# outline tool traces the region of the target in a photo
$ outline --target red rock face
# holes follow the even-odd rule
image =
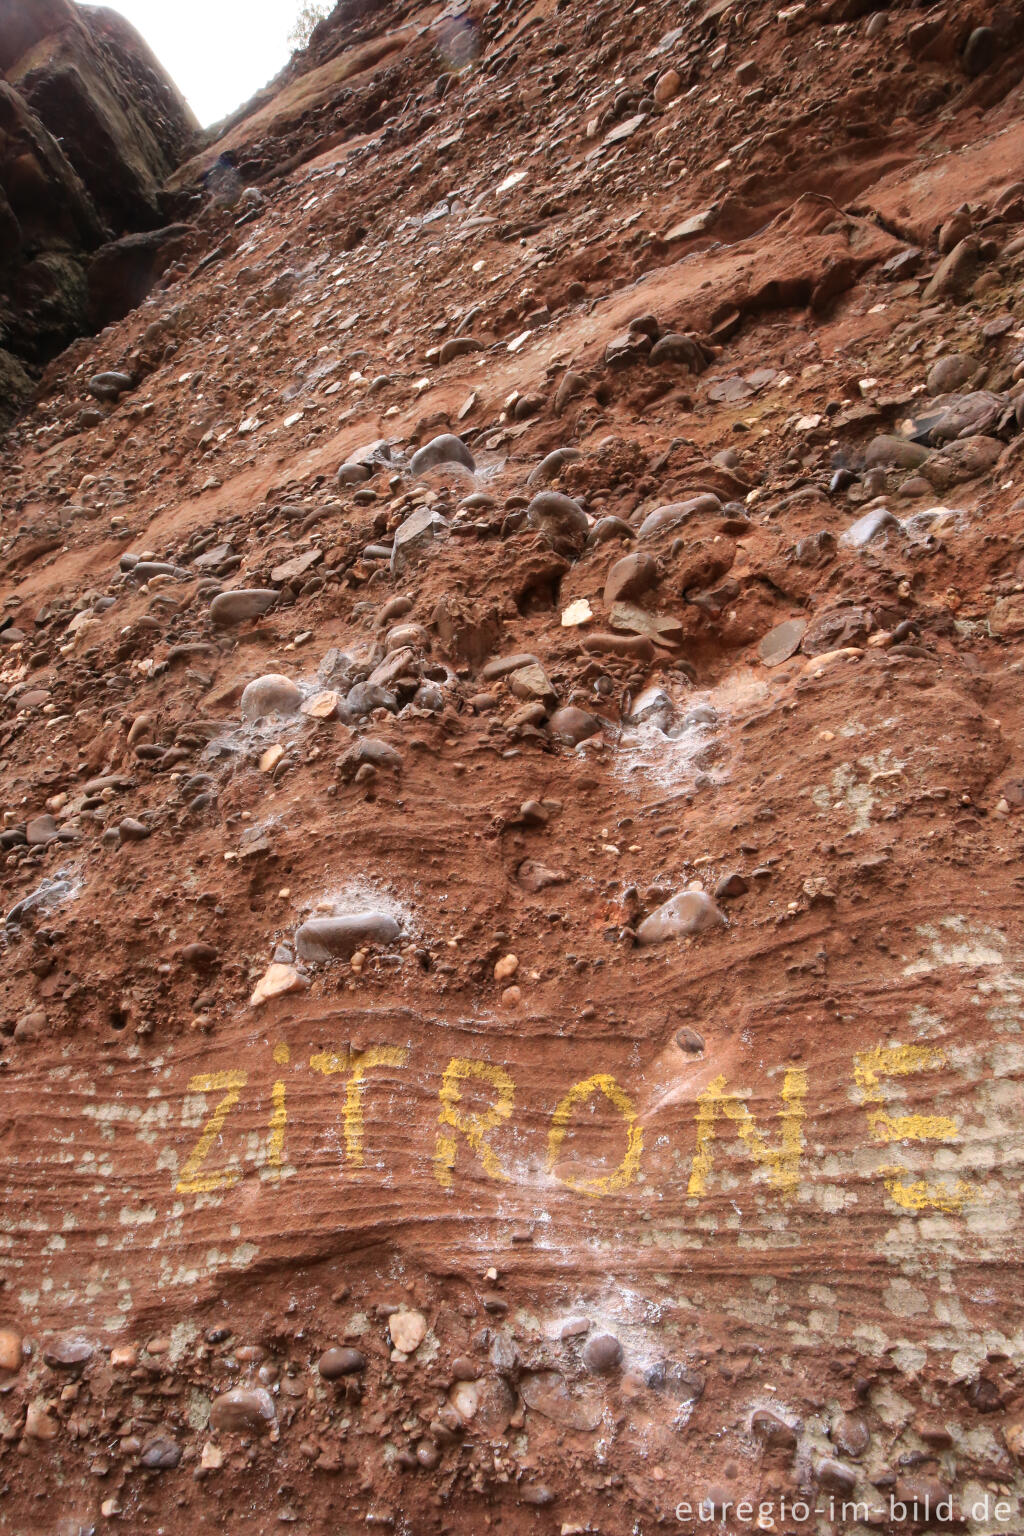
[[[1004,10],[754,6],[473,9],[462,17],[377,7],[338,16],[202,156],[175,169],[164,213],[191,223],[139,305],[55,358],[2,449],[0,755],[3,934],[0,1368],[5,1530],[233,1530],[592,1531],[1017,1529],[1024,1489],[1018,1276],[1024,938],[1019,895],[1022,393],[1020,31]],[[33,185],[22,126],[0,142],[7,192]],[[123,249],[98,267],[115,296]]]

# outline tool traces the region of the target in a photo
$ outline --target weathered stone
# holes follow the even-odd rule
[[[609,617],[612,628],[647,637],[658,644],[673,645],[680,643],[684,632],[682,621],[673,615],[663,615],[652,613],[634,603],[620,601],[612,603]]]
[[[806,621],[799,619],[785,621],[776,626],[761,640],[758,649],[759,658],[766,667],[774,667],[788,660],[799,648],[806,626]]]
[[[564,871],[552,869],[534,860],[524,860],[518,867],[516,878],[522,888],[533,895],[545,889],[567,883],[568,877]]]
[[[478,339],[470,335],[450,338],[442,344],[438,356],[438,362],[442,365],[466,355],[483,350],[483,343]]]
[[[572,705],[568,705],[554,712],[548,722],[548,728],[551,735],[573,746],[600,733],[603,727],[604,722],[589,712]]]
[[[323,560],[323,552],[319,549],[311,549],[292,557],[271,570],[271,579],[274,583],[283,585],[298,582],[305,573]]]
[[[610,515],[599,518],[590,531],[587,541],[588,545],[596,546],[615,538],[630,542],[636,538],[636,532],[622,518]]]
[[[884,434],[875,437],[869,445],[865,455],[865,464],[869,467],[876,466],[912,469],[920,467],[928,459],[929,451],[924,445],[912,442],[907,439]]]
[[[485,682],[492,682],[525,667],[540,665],[537,657],[528,653],[521,653],[502,658],[496,658],[486,664],[482,669],[481,676]]]
[[[346,462],[339,467],[336,478],[339,485],[345,486],[362,484],[370,479],[372,475],[371,467],[367,464]]]
[[[121,394],[133,389],[134,385],[130,375],[117,371],[109,371],[96,374],[89,379],[87,387],[89,391],[95,398],[105,401],[116,401]]]
[[[75,1368],[83,1366],[91,1359],[95,1351],[93,1344],[81,1334],[69,1334],[50,1341],[43,1349],[43,1358],[48,1365],[57,1368]]]
[[[258,1007],[276,997],[308,988],[309,982],[292,964],[281,962],[273,962],[268,967],[262,978],[258,982],[250,998],[250,1006]]]
[[[932,366],[927,374],[926,387],[929,394],[933,396],[941,395],[957,390],[967,383],[977,369],[978,363],[966,355],[954,354],[939,358]]]
[[[797,1443],[797,1436],[795,1430],[777,1415],[767,1410],[760,1410],[754,1413],[751,1422],[751,1432],[756,1439],[769,1448],[790,1451],[795,1450]]]
[[[554,410],[557,415],[561,415],[569,403],[574,399],[585,393],[589,387],[589,382],[585,376],[573,371],[568,371],[563,377],[555,393],[554,402]]]
[[[322,1378],[332,1381],[365,1371],[367,1364],[366,1356],[356,1348],[334,1346],[327,1350],[318,1360],[318,1371]]]
[[[423,1341],[427,1330],[426,1318],[420,1311],[410,1309],[393,1313],[388,1320],[389,1331],[394,1348],[407,1355],[413,1353]]]
[[[536,663],[531,663],[511,673],[508,680],[510,689],[514,696],[524,701],[538,701],[550,706],[556,699],[557,694],[542,667]]]
[[[59,1429],[58,1422],[41,1403],[31,1402],[26,1409],[24,1432],[26,1438],[42,1441],[55,1439]]]
[[[1000,54],[999,36],[992,27],[982,26],[974,29],[969,36],[963,52],[963,67],[968,76],[975,77],[990,68]]]
[[[415,554],[420,553],[430,545],[441,531],[448,527],[447,521],[438,513],[425,506],[416,509],[399,527],[395,532],[390,562],[393,575],[399,575]]]
[[[300,711],[303,715],[316,720],[327,720],[332,719],[337,715],[341,701],[341,695],[334,690],[322,690],[311,696],[301,704]]]
[[[969,235],[958,243],[942,261],[922,293],[922,302],[928,304],[939,298],[963,296],[967,291],[976,277],[980,263],[980,240],[975,236]]]
[[[695,374],[703,372],[707,365],[705,353],[694,337],[680,333],[668,333],[657,341],[651,350],[649,360],[652,366],[664,364],[674,364],[683,366]]]
[[[26,826],[26,840],[30,846],[43,846],[57,836],[58,828],[53,815],[45,814],[30,819]]]
[[[295,934],[296,953],[302,959],[313,961],[325,961],[335,958],[348,958],[359,948],[366,944],[390,945],[402,935],[400,925],[392,916],[381,912],[368,911],[340,916],[312,918],[300,925]]]
[[[686,891],[677,894],[649,915],[637,928],[637,942],[645,947],[671,939],[695,935],[725,925],[726,920],[711,898],[703,891]]]
[[[929,1527],[941,1525],[964,1525],[959,1511],[953,1505],[951,1488],[939,1478],[922,1473],[898,1477],[894,1491],[895,1500],[907,1507],[909,1523],[926,1522]]]
[[[397,626],[388,632],[385,638],[385,652],[390,653],[408,647],[421,651],[429,651],[431,642],[429,633],[423,626],[416,624],[406,624]]]
[[[178,1442],[166,1435],[158,1434],[149,1438],[142,1447],[139,1459],[142,1466],[154,1471],[172,1470],[179,1465],[182,1455],[182,1449]]]
[[[369,686],[387,689],[392,688],[400,679],[418,674],[415,653],[411,647],[404,646],[388,654],[374,669],[367,680]]]
[[[20,1369],[22,1362],[22,1342],[21,1335],[13,1329],[8,1327],[2,1327],[0,1331],[0,1371],[13,1372]]]
[[[623,635],[598,631],[582,636],[582,644],[585,650],[592,653],[633,657],[642,661],[652,661],[655,653],[653,643],[648,637],[641,635]]]
[[[602,1422],[603,1406],[598,1402],[571,1394],[561,1374],[553,1369],[525,1372],[519,1384],[523,1400],[529,1408],[555,1423],[573,1430],[593,1431]]]
[[[140,842],[149,838],[152,834],[152,827],[135,817],[123,817],[118,824],[118,831],[122,842]]]
[[[348,718],[359,719],[378,709],[384,709],[393,713],[397,711],[398,701],[393,693],[379,685],[363,682],[352,686],[345,698],[342,711]]]
[[[814,657],[847,647],[864,645],[870,631],[871,619],[867,610],[857,605],[850,605],[827,610],[815,617],[809,624],[802,638],[800,648],[804,655]]]
[[[710,493],[706,493],[681,502],[665,504],[654,509],[644,518],[637,531],[637,537],[643,539],[670,528],[676,527],[703,513],[721,511],[721,503],[718,497]]]
[[[531,489],[549,484],[567,464],[578,461],[581,457],[580,450],[567,447],[556,449],[547,454],[531,472],[527,480],[527,486]]]
[[[900,532],[900,523],[885,507],[876,507],[866,513],[842,533],[839,543],[853,549],[863,548],[878,538],[891,532]]]
[[[268,611],[278,599],[279,593],[272,589],[233,589],[216,595],[210,606],[210,620],[217,627],[229,627],[260,617]]]
[[[589,530],[589,522],[583,509],[575,500],[558,492],[542,491],[534,497],[527,508],[526,517],[527,524],[541,533],[556,547],[564,545],[577,552],[582,549]]]
[[[340,780],[346,783],[351,782],[364,764],[370,764],[374,769],[390,771],[397,775],[401,772],[403,765],[402,755],[390,744],[376,738],[363,737],[349,748],[339,760],[337,772]]]
[[[815,1470],[816,1480],[821,1487],[844,1495],[852,1493],[856,1485],[857,1477],[856,1470],[833,1458],[824,1458],[817,1463]]]
[[[609,606],[617,601],[636,599],[657,585],[659,578],[657,562],[648,554],[638,552],[627,555],[614,562],[607,574],[604,590],[604,603]]]
[[[837,1421],[831,1430],[831,1438],[837,1449],[842,1455],[856,1459],[862,1455],[870,1443],[870,1431],[864,1418],[858,1414],[844,1414]]]
[[[620,1365],[623,1357],[621,1342],[613,1335],[606,1333],[599,1333],[589,1338],[582,1352],[583,1363],[592,1374],[607,1374]]]
[[[664,105],[673,99],[679,92],[681,88],[681,77],[675,69],[669,69],[662,74],[657,81],[654,90],[654,99],[660,105]]]
[[[410,462],[410,469],[413,475],[420,475],[429,470],[442,465],[451,464],[460,465],[470,470],[475,470],[475,461],[471,452],[462,439],[452,434],[441,434],[415,452]]]
[[[248,684],[242,693],[240,707],[243,719],[252,721],[264,716],[275,715],[291,716],[298,712],[302,703],[302,694],[294,682],[284,675],[271,673],[255,679]]]
[[[247,1434],[267,1432],[275,1421],[276,1415],[274,1400],[266,1389],[237,1387],[224,1392],[213,1400],[210,1411],[210,1427],[219,1432]]]

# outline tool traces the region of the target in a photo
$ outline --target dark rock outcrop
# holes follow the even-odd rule
[[[69,0],[0,0],[0,346],[8,355],[0,370],[0,420],[9,415],[28,391],[27,377],[86,329],[121,316],[144,295],[183,248],[183,229],[164,230],[162,185],[193,144],[199,127],[183,99],[140,37],[125,19],[104,8],[72,5]],[[146,231],[140,244],[124,247],[122,237]],[[95,275],[90,270],[92,255],[102,247]]]

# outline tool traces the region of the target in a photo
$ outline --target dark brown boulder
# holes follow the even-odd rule
[[[131,234],[101,247],[94,256],[88,270],[88,314],[90,326],[97,330],[120,319],[143,301],[164,273],[186,250],[194,233],[193,225],[175,224],[160,229]]]

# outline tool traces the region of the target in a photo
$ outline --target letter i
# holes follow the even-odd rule
[[[287,1117],[285,1101],[286,1088],[284,1080],[276,1080],[272,1087],[272,1109],[267,1154],[267,1167],[273,1171],[273,1177],[278,1177],[283,1162],[285,1131]],[[286,1043],[281,1042],[274,1047],[273,1056],[275,1063],[281,1066],[287,1065],[290,1059],[290,1050]]]

